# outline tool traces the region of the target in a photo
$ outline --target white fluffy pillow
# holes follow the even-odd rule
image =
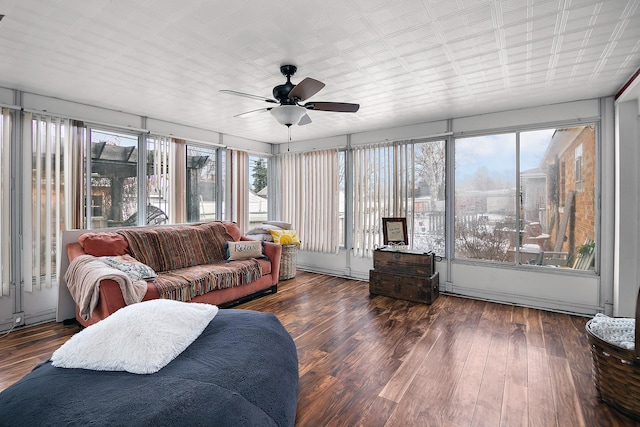
[[[51,358],[53,366],[65,368],[78,368],[105,371],[125,371],[137,374],[149,374],[159,371],[189,346],[202,332],[218,312],[218,306],[198,303],[189,303],[164,299],[156,299],[129,305],[117,311],[105,319],[79,332],[54,352]]]

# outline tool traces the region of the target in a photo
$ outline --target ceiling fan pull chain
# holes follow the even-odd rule
[[[289,153],[290,149],[291,135],[291,125],[287,126],[288,132],[288,143],[287,150]]]

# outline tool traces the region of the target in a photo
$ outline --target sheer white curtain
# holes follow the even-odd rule
[[[1,186],[0,209],[0,227],[2,234],[0,261],[1,278],[0,297],[10,295],[10,288],[11,241],[10,218],[11,180],[11,115],[9,109],[2,109],[2,120],[0,123],[0,163],[2,167],[2,172],[0,176]]]
[[[340,170],[337,150],[322,150],[299,154],[285,154],[277,158],[280,172],[280,195],[281,207],[280,212],[282,220],[291,222],[302,242],[301,246],[304,250],[330,253],[339,251],[339,190],[338,186]]]
[[[82,147],[85,134],[84,129],[66,119],[32,114],[25,112],[23,118],[23,220],[24,250],[23,275],[25,279],[24,290],[40,289],[43,282],[46,287],[52,287],[54,277],[58,274],[63,249],[60,245],[63,230],[76,226],[81,222],[82,178]]]
[[[413,196],[413,145],[403,141],[354,147],[354,192],[353,196],[354,212],[354,227],[353,231],[354,251],[355,256],[372,257],[372,251],[383,243],[382,222],[382,217],[407,217],[412,210]]]
[[[227,152],[227,170],[230,195],[229,211],[227,217],[236,222],[243,233],[247,231],[249,224],[249,154],[243,151],[233,150],[229,149]]]

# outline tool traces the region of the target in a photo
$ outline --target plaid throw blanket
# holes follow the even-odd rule
[[[127,240],[132,257],[148,265],[157,272],[170,271],[198,265],[216,263],[225,259],[224,243],[233,240],[221,223],[211,222],[201,224],[135,228],[129,229],[122,229],[117,232]]]
[[[188,301],[195,297],[214,290],[244,285],[262,277],[262,269],[260,263],[254,259],[225,263],[225,242],[233,240],[222,223],[214,222],[208,223],[159,227],[126,228],[118,231],[127,240],[131,254],[135,258],[154,269],[159,275],[151,282],[158,288],[161,298],[183,301]]]
[[[254,259],[235,261],[230,263],[222,262],[189,267],[170,271],[159,274],[153,281],[160,294],[161,298],[183,301],[188,301],[195,297],[209,292],[213,290],[245,285],[262,277],[262,269],[260,263]]]

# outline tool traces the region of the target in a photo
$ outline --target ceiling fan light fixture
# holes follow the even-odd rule
[[[275,107],[270,110],[270,112],[276,119],[279,123],[286,126],[290,126],[299,122],[302,117],[306,114],[306,109],[300,106],[294,105],[280,105],[282,106]]]

